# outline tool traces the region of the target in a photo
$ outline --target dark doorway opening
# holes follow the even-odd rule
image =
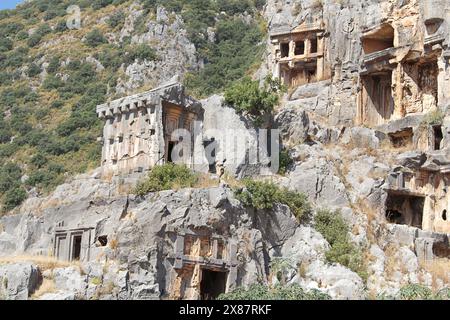
[[[171,163],[173,162],[173,158],[172,156],[173,150],[176,144],[175,142],[171,141],[168,142],[168,147],[167,162]]]
[[[433,254],[434,256],[438,258],[446,258],[446,259],[450,258],[450,247],[448,241],[435,241],[432,248]]]
[[[422,228],[423,213],[424,209],[425,201],[425,197],[417,196],[406,194],[393,193],[389,193],[388,196],[386,206],[386,220],[390,223],[406,225],[419,228]]]
[[[412,145],[413,143],[413,129],[411,128],[407,128],[405,129],[394,133],[390,133],[389,136],[391,140],[392,145],[396,148],[407,147]]]
[[[295,55],[304,55],[305,51],[305,46],[304,41],[297,41],[295,44]]]
[[[433,126],[434,140],[434,150],[441,150],[441,143],[443,139],[443,137],[442,126],[438,125],[437,126]]]
[[[100,246],[105,247],[107,245],[108,241],[107,237],[105,234],[104,236],[100,236],[98,237],[98,241],[100,245]]]
[[[226,280],[227,272],[220,272],[203,269],[202,271],[201,290],[201,300],[214,300],[218,298],[220,294],[225,293],[226,287]]]
[[[317,53],[318,51],[318,43],[317,39],[311,39],[311,46],[310,53]]]
[[[81,252],[81,248],[82,236],[80,235],[76,235],[73,237],[72,256],[72,260],[80,260]]]
[[[216,174],[216,152],[218,145],[217,140],[216,142],[215,138],[210,138],[212,139],[206,140],[203,143],[205,150],[206,155],[208,162],[209,168],[209,172],[214,174],[215,172]]]
[[[402,213],[396,210],[387,210],[386,213],[386,217],[389,223],[397,224],[401,224],[404,222],[403,219]]]
[[[281,58],[284,58],[289,56],[289,43],[281,43],[280,47],[281,53]]]
[[[370,123],[376,125],[381,124],[390,119],[394,112],[394,101],[392,95],[392,71],[389,72],[371,75],[363,77],[362,80],[364,90],[363,93],[363,102],[364,112]]]
[[[394,42],[395,32],[392,26],[388,24],[383,24],[373,31],[368,34],[364,35],[362,39],[362,43],[365,54],[369,54],[387,49],[394,47]]]
[[[446,221],[447,221],[447,210],[443,210],[442,217],[443,220]]]

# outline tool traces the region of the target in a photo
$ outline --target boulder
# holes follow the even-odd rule
[[[27,300],[30,295],[35,291],[41,280],[40,270],[34,265],[25,261],[24,263],[20,263],[0,265],[0,300]]]

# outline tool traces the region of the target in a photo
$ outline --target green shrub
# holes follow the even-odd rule
[[[274,108],[279,102],[280,92],[284,90],[284,89],[279,80],[274,80],[269,77],[266,78],[264,85],[261,89],[260,86],[259,81],[252,81],[249,77],[245,77],[240,81],[234,84],[225,90],[224,98],[226,103],[235,108],[238,113],[250,115],[255,121],[257,123],[261,121],[263,116],[272,112]]]
[[[68,30],[67,25],[67,24],[66,20],[60,20],[55,27],[54,31],[60,33],[64,32],[64,31]]]
[[[1,37],[0,40],[0,52],[5,52],[9,51],[13,49],[13,40],[12,42],[9,38],[3,37]]]
[[[11,130],[7,124],[0,120],[0,144],[6,143],[10,141],[12,136],[12,134]]]
[[[118,48],[114,46],[110,45],[112,46],[105,46],[102,51],[96,54],[95,57],[105,68],[109,68],[115,71],[120,67],[123,62],[125,54]]]
[[[16,36],[16,39],[19,40],[19,41],[28,39],[29,36],[28,32],[24,31],[20,31]]]
[[[193,187],[198,180],[198,176],[185,166],[170,163],[159,166],[155,166],[150,172],[146,180],[138,184],[134,192],[137,195],[143,196],[151,192],[155,192],[165,190],[169,190],[177,188],[188,188]]]
[[[358,274],[363,280],[367,280],[367,267],[364,260],[362,251],[350,241],[348,224],[343,219],[340,211],[322,210],[324,209],[318,211],[315,217],[315,229],[323,235],[330,245],[330,250],[326,252],[326,258],[329,263],[338,263],[350,269]]]
[[[28,55],[29,49],[24,47],[19,47],[9,54],[3,62],[4,67],[13,67],[17,68],[20,67],[29,60]]]
[[[430,126],[439,125],[443,122],[445,115],[440,109],[437,109],[437,110],[430,112],[425,116],[421,124],[423,126]]]
[[[7,72],[0,72],[0,85],[10,85],[12,82],[13,78],[11,73]]]
[[[148,45],[146,44],[139,44],[129,49],[129,52],[124,62],[128,64],[132,63],[136,60],[141,61],[147,60],[150,61],[155,60],[158,58],[155,50]]]
[[[278,285],[272,288],[261,284],[254,284],[247,289],[239,288],[229,293],[223,294],[219,296],[218,300],[289,300],[331,300],[330,296],[317,290],[312,290],[307,292],[302,289],[300,285],[296,284],[285,286]]]
[[[57,89],[62,87],[64,86],[64,82],[58,77],[53,75],[48,75],[45,79],[42,84],[42,87],[47,90]]]
[[[286,174],[286,173],[288,169],[294,162],[290,156],[289,153],[289,151],[283,149],[283,150],[280,151],[279,158],[279,169],[278,173],[282,175]]]
[[[6,144],[1,144],[0,147],[0,158],[6,158],[10,157],[19,149],[19,145],[16,143],[8,143]],[[0,179],[1,181],[1,177]]]
[[[15,187],[15,188],[8,190],[5,195],[3,203],[4,203],[4,211],[8,211],[13,209],[22,203],[27,197],[27,192],[22,188],[24,187]]]
[[[109,5],[112,4],[113,0],[94,0],[92,3],[92,8],[96,10],[100,9]]]
[[[435,298],[438,300],[450,300],[450,287],[447,287],[440,290],[436,293]]]
[[[42,168],[45,164],[46,165],[48,161],[47,157],[43,154],[39,152],[40,153],[35,154],[31,159],[31,164],[32,164],[38,168]]]
[[[114,29],[120,29],[124,26],[125,22],[125,15],[123,11],[119,11],[110,16],[107,22],[110,27]]]
[[[424,286],[417,284],[410,284],[401,288],[398,293],[398,298],[402,300],[431,300],[435,299],[435,295],[434,295],[432,290]]]
[[[17,34],[17,33],[21,31],[25,28],[23,24],[16,22],[7,22],[9,23],[1,24],[0,27],[0,34],[4,36],[13,36]]]
[[[37,30],[28,38],[27,43],[29,47],[34,47],[38,44],[39,44],[43,37],[48,34],[52,32],[52,31],[51,27],[47,24],[42,24],[44,25],[39,26]]]
[[[188,23],[192,23],[190,30],[189,36],[196,46],[199,57],[205,61],[205,66],[198,71],[187,75],[184,82],[189,91],[200,97],[207,96],[219,92],[247,74],[250,68],[261,62],[260,59],[265,48],[262,41],[266,36],[256,22],[248,24],[241,19],[219,15],[217,20],[213,15],[212,22],[210,13],[204,14],[205,18],[196,22],[196,18],[188,17],[187,9],[184,18],[189,18]],[[208,41],[207,27],[214,27],[216,38],[214,42]],[[198,9],[198,14],[202,15],[206,8]],[[190,16],[195,16],[196,14],[189,13]]]
[[[6,192],[11,189],[14,188],[20,184],[20,180],[22,175],[22,169],[16,164],[12,163],[8,163],[6,164],[0,168],[0,192],[2,193]]]
[[[256,181],[249,179],[243,180],[245,188],[235,189],[236,198],[242,202],[246,206],[253,207],[257,209],[266,210],[272,209],[275,203],[287,205],[299,222],[309,219],[311,212],[311,206],[307,198],[304,194],[291,191],[286,188],[281,188],[272,182]]]
[[[86,39],[85,41],[87,45],[91,47],[95,47],[105,43],[108,43],[107,39],[103,36],[102,32],[98,29],[94,29],[86,35]]]
[[[60,65],[60,62],[58,57],[52,57],[50,60],[46,70],[47,72],[52,74],[56,73],[59,69]]]
[[[241,13],[246,11],[248,12],[252,12],[254,8],[252,5],[252,1],[246,0],[222,0],[218,2],[220,12],[225,12],[230,15],[233,15]]]
[[[27,73],[29,77],[34,77],[40,74],[41,73],[41,69],[37,64],[33,63],[31,64],[30,64],[28,68]]]

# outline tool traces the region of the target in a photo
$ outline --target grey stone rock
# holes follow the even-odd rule
[[[39,299],[40,300],[56,300],[60,301],[67,300],[75,300],[75,295],[73,292],[69,292],[59,291],[55,293],[47,293],[42,295]]]
[[[354,147],[359,148],[367,148],[378,149],[380,142],[380,140],[377,136],[375,131],[371,129],[362,127],[354,127],[346,129],[341,142],[344,144],[350,144]]]
[[[81,275],[80,270],[75,267],[69,267],[67,268],[60,268],[54,269],[53,273],[55,284],[55,286],[58,290],[69,291],[73,292],[75,294],[80,294],[84,295],[86,291],[88,284],[88,279],[87,275]]]
[[[41,278],[40,273],[38,268],[32,264],[24,262],[25,263],[19,263],[3,265],[0,265],[0,300],[27,300],[30,295],[35,291]]]
[[[398,154],[397,160],[399,163],[399,165],[409,168],[414,169],[420,168],[425,162],[427,158],[425,154],[421,152],[414,151],[412,152],[406,152],[399,155]]]

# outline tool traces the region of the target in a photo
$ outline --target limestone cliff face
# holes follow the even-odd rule
[[[131,92],[134,90],[143,86],[155,87],[170,80],[175,76],[182,77],[186,72],[197,70],[200,66],[200,61],[197,59],[195,46],[191,43],[187,36],[185,26],[183,20],[177,14],[173,20],[172,13],[168,12],[164,7],[157,7],[155,20],[145,21],[145,32],[137,36],[135,30],[137,21],[144,13],[138,4],[131,6],[128,10],[128,15],[125,21],[125,25],[116,36],[118,41],[122,41],[126,37],[131,37],[131,42],[135,44],[150,43],[156,45],[156,50],[160,59],[156,61],[135,62],[124,69],[125,77],[120,79],[116,87],[116,94],[123,95]]]
[[[326,262],[330,245],[314,227],[314,222],[299,224],[287,206],[276,204],[271,211],[245,207],[235,196],[232,187],[222,182],[213,187],[164,191],[140,197],[130,194],[140,176],[116,176],[108,180],[99,169],[72,179],[46,197],[32,197],[21,206],[17,213],[0,217],[0,278],[12,278],[9,288],[0,287],[0,298],[15,299],[37,298],[46,299],[206,299],[210,293],[202,289],[202,280],[212,275],[201,270],[213,272],[218,289],[226,291],[260,282],[267,284],[299,284],[306,289],[318,289],[336,299],[360,299],[394,296],[402,286],[412,283],[424,285],[437,291],[449,287],[449,204],[448,187],[450,134],[449,105],[448,20],[445,1],[430,1],[431,7],[421,1],[367,0],[362,1],[268,0],[264,10],[269,29],[267,50],[257,77],[268,74],[280,77],[290,88],[274,114],[273,127],[280,129],[282,144],[293,161],[285,175],[271,177],[275,183],[306,194],[315,209],[326,208],[338,210],[348,224],[350,241],[364,252],[367,274],[365,278],[340,264]],[[124,28],[110,37],[117,41],[130,35],[135,43],[156,42],[163,61],[130,64],[124,71],[129,80],[120,81],[115,89],[123,95],[144,83],[155,84],[200,66],[195,59],[195,48],[185,36],[181,19],[169,15],[162,7],[158,9],[156,20],[147,23],[148,31],[139,36],[133,35],[134,23],[140,14],[139,7],[130,6]],[[216,95],[200,101],[204,110],[203,133],[209,139],[208,130],[242,130],[254,144],[258,138],[249,129],[251,124],[229,107],[222,105],[222,96]],[[237,177],[257,175],[258,170],[239,159],[230,158],[237,147],[221,147],[216,159],[225,161],[226,172]],[[54,284],[50,293],[38,292],[45,282]],[[277,270],[273,262],[284,261],[283,270]],[[58,261],[44,261],[47,255],[58,257]],[[21,277],[12,275],[12,270],[20,270]]]
[[[227,289],[250,285],[258,281],[268,282],[270,260],[282,256],[291,258],[290,282],[300,282],[307,288],[322,288],[334,298],[364,298],[363,282],[357,275],[344,267],[326,265],[324,253],[329,247],[321,235],[308,226],[300,226],[287,207],[277,205],[272,212],[247,209],[234,198],[232,190],[227,187],[217,187],[205,189],[187,189],[176,191],[166,191],[140,198],[132,196],[122,196],[117,192],[118,185],[105,182],[94,175],[82,178],[61,186],[48,198],[29,201],[22,207],[20,215],[3,217],[0,240],[3,256],[11,257],[25,253],[32,256],[45,255],[48,250],[64,250],[57,245],[59,230],[83,231],[85,236],[88,229],[92,229],[90,241],[81,246],[81,259],[85,261],[80,266],[56,268],[50,271],[56,278],[56,298],[75,296],[90,299],[110,285],[112,290],[101,297],[107,299],[153,299],[162,297],[199,299],[200,295],[199,282],[194,281],[195,271],[189,267],[190,260],[205,255],[203,245],[196,250],[196,237],[203,234],[207,242],[217,237],[219,256],[215,257],[213,251],[205,254],[211,258],[207,265],[228,270]],[[296,272],[295,264],[304,263],[307,276],[301,276]],[[5,292],[7,297],[22,299],[26,296]],[[180,287],[177,282],[190,280],[188,288]],[[105,237],[106,244],[94,243],[94,239]],[[181,234],[185,245],[178,249]],[[27,262],[17,263],[17,268],[24,268]],[[332,279],[337,276],[343,280],[338,284]],[[30,286],[30,293],[34,292],[38,284]],[[173,267],[178,263],[183,263],[177,270]],[[77,285],[67,283],[73,280]],[[52,252],[57,255],[63,252]]]

